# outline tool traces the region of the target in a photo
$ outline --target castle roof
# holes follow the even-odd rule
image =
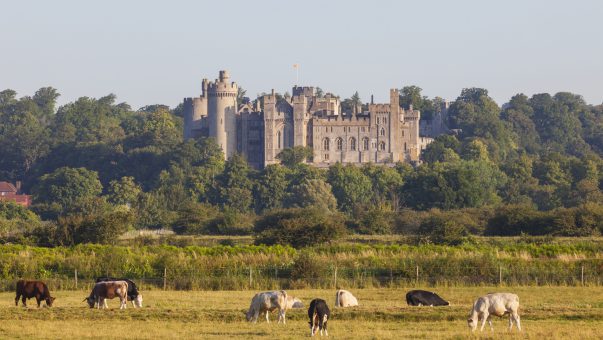
[[[12,184],[8,182],[3,181],[1,182],[0,183],[0,192],[9,193],[16,193],[17,191],[16,187]]]

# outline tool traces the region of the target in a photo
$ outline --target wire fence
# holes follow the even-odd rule
[[[525,269],[501,265],[492,267],[463,267],[459,268],[439,267],[423,268],[417,265],[400,268],[351,268],[332,265],[319,271],[300,272],[289,266],[267,266],[259,267],[215,268],[205,271],[181,272],[174,268],[165,267],[162,271],[156,271],[149,276],[135,277],[112,272],[104,273],[109,277],[127,277],[134,280],[140,290],[252,290],[275,289],[334,288],[361,288],[431,286],[519,286],[523,285],[596,286],[603,286],[603,266],[599,262],[588,265],[569,266],[565,272],[555,268]],[[0,290],[12,292],[18,279],[39,279],[47,283],[51,290],[90,290],[97,278],[79,274],[76,268],[72,273],[62,272],[40,278],[14,276],[0,280]]]

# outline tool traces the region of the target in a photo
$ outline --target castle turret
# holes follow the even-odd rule
[[[237,131],[236,124],[237,100],[238,86],[235,82],[229,83],[230,77],[228,71],[222,70],[219,74],[219,78],[213,82],[208,84],[204,82],[203,87],[207,86],[208,107],[209,129],[209,136],[215,138],[216,143],[222,147],[226,159],[231,156],[237,151],[237,143],[236,136]]]

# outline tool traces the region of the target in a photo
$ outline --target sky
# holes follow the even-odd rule
[[[60,92],[59,104],[65,104],[83,96],[99,98],[113,92],[119,102],[127,102],[134,108],[152,104],[178,105],[183,98],[200,95],[201,78],[216,79],[220,69],[229,69],[231,76],[252,98],[262,92],[290,92],[293,85],[316,86],[345,98],[357,91],[365,103],[373,94],[376,102],[388,102],[390,88],[418,85],[426,96],[454,100],[466,87],[483,87],[500,104],[507,102],[514,94],[568,91],[582,95],[589,104],[601,104],[603,98],[603,1],[478,0],[364,1],[349,0],[257,1],[198,1],[56,0],[52,1],[0,0],[0,90],[9,88],[18,92],[18,96],[33,95],[39,87],[52,86]],[[298,81],[292,64],[300,64]]]

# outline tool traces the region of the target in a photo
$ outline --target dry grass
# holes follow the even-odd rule
[[[36,309],[34,300],[30,300],[30,308],[15,307],[13,293],[0,293],[0,338],[18,338],[71,339],[125,337],[140,339],[167,338],[224,338],[237,339],[260,338],[300,338],[309,336],[306,309],[287,312],[287,326],[262,322],[252,325],[244,321],[244,313],[254,292],[248,291],[152,291],[144,292],[145,307],[141,309],[118,310],[118,301],[109,301],[110,310],[89,310],[82,301],[87,292],[81,291],[57,291],[56,305],[52,308]],[[404,296],[406,289],[366,289],[353,291],[361,303],[360,307],[349,309],[334,309],[329,326],[331,338],[360,339],[406,338],[421,339],[455,338],[462,339],[471,337],[465,320],[473,300],[479,295],[493,291],[511,291],[520,295],[523,333],[506,332],[507,319],[494,321],[494,334],[489,331],[473,335],[477,338],[574,339],[603,338],[603,289],[595,287],[578,288],[574,287],[439,287],[433,289],[452,303],[450,307],[406,307]],[[307,304],[312,298],[321,297],[334,304],[334,290],[290,290],[289,294],[299,297]]]

